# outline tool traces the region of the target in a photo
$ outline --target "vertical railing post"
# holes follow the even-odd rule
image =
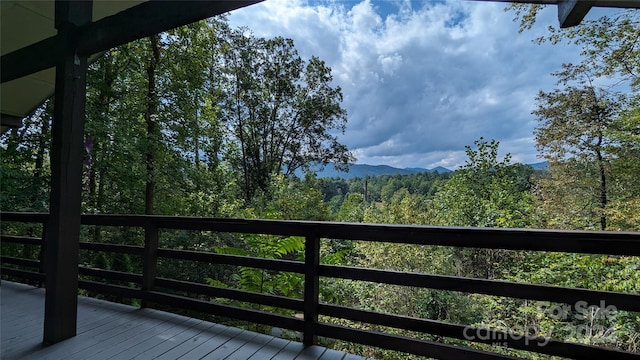
[[[40,251],[38,257],[40,262],[40,266],[39,270],[40,274],[46,276],[46,263],[45,265],[46,258],[46,254],[45,256],[46,250],[47,239],[48,225],[48,220],[45,220],[42,224],[42,229],[41,240]],[[39,281],[38,287],[42,288],[46,282],[44,278]]]
[[[316,327],[318,320],[319,290],[319,272],[318,274],[320,259],[320,238],[317,236],[307,236],[305,240],[305,262],[304,266],[305,270],[304,295],[304,329],[303,344],[308,347],[317,343]]]
[[[157,254],[159,237],[159,233],[157,225],[153,220],[148,219],[145,224],[145,240],[143,256],[142,285],[141,283],[142,292],[141,307],[148,307],[147,295],[149,291],[153,290],[157,273]]]

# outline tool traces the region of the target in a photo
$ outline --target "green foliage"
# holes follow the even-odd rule
[[[463,167],[451,177],[436,194],[430,204],[433,223],[438,225],[455,226],[490,227],[524,228],[531,224],[533,208],[529,190],[531,177],[533,170],[527,166],[510,164],[510,154],[506,155],[503,159],[499,159],[498,151],[499,143],[494,140],[488,142],[481,138],[475,142],[476,149],[466,146],[468,159]],[[501,274],[518,260],[517,254],[505,250],[457,248],[450,251],[451,261],[455,266],[455,274],[461,276],[471,276],[483,278],[499,278]]]
[[[609,129],[608,135],[618,146],[608,149],[614,157],[610,163],[612,175],[614,175],[610,182],[611,199],[605,212],[609,222],[609,230],[640,231],[640,183],[637,179],[637,174],[640,174],[640,106],[634,104],[630,109],[621,114],[614,129]]]
[[[573,159],[557,163],[553,162],[549,164],[550,171],[535,180],[533,192],[538,211],[537,218],[538,226],[544,228],[563,229],[568,230],[572,229],[595,230],[600,229],[600,207],[597,195],[599,191],[598,172],[593,164],[584,164]]]
[[[481,138],[475,142],[476,151],[467,145],[466,152],[469,158],[464,166],[457,172],[439,190],[430,204],[434,223],[440,225],[484,227],[502,227],[521,228],[528,227],[531,222],[532,203],[529,195],[530,177],[533,172],[532,168],[519,165],[511,165],[509,153],[501,160],[498,156],[498,142],[494,140],[488,142]]]
[[[364,219],[365,205],[363,196],[361,194],[353,193],[348,193],[342,202],[334,218],[339,221],[350,222],[362,222]]]
[[[324,178],[318,179],[320,189],[325,196],[324,201],[333,203],[337,210],[344,199],[351,193],[361,194],[366,203],[384,202],[390,199],[396,191],[404,188],[411,194],[421,195],[431,198],[435,193],[441,183],[449,179],[451,173],[425,172],[405,175],[391,175],[369,176],[362,178],[352,178],[348,179],[332,178]]]
[[[588,200],[586,206],[573,206],[574,209],[586,209],[597,217],[600,230],[607,229],[607,211],[612,194],[612,178],[618,175],[612,173],[611,162],[617,160],[616,154],[623,154],[629,152],[625,148],[630,143],[617,141],[614,134],[622,132],[625,127],[623,115],[629,104],[623,94],[611,92],[593,85],[593,70],[582,66],[563,65],[563,71],[555,74],[559,79],[558,83],[561,87],[550,92],[540,92],[537,98],[539,107],[533,112],[537,117],[539,124],[535,131],[536,146],[550,163],[551,177],[540,183],[539,191],[543,197],[554,198],[546,192],[553,192],[555,187],[564,187],[564,184],[554,184],[553,180],[573,178],[578,186],[572,189],[582,188],[587,191],[575,194]],[[570,203],[555,202],[545,206],[552,215],[554,204],[563,207]]]
[[[540,226],[562,228],[601,229],[637,229],[638,199],[637,186],[628,180],[637,174],[637,119],[640,59],[640,47],[637,40],[640,29],[637,10],[626,10],[594,19],[584,19],[580,25],[566,29],[549,28],[549,33],[536,39],[537,43],[549,42],[553,44],[570,43],[581,47],[581,61],[577,64],[564,64],[562,70],[554,74],[558,77],[558,89],[538,94],[538,107],[534,112],[540,122],[535,134],[538,148],[550,162],[551,174],[536,185],[537,201],[541,209]],[[542,6],[537,5],[510,5],[507,9],[515,11],[516,19],[521,21],[521,31],[532,27]],[[631,90],[624,94],[612,91],[616,88],[623,88],[627,84]]]
[[[300,168],[308,168],[310,163],[315,162],[325,165],[332,162],[343,166],[354,159],[350,153],[332,132],[337,131],[344,132],[346,125],[346,112],[340,105],[342,94],[340,87],[332,87],[331,69],[319,58],[311,57],[307,62],[298,55],[292,40],[279,37],[271,39],[257,38],[246,29],[227,30],[221,65],[224,75],[223,90],[230,95],[221,101],[221,118],[226,128],[227,141],[235,143],[226,153],[230,163],[240,176],[239,182],[242,187],[245,200],[250,201],[256,193],[267,190],[271,177],[283,171],[288,175]]]
[[[294,177],[287,177],[281,174],[272,178],[267,191],[254,199],[255,208],[261,218],[272,219],[299,220],[317,220],[315,221],[327,220],[329,216],[329,210],[327,206],[323,201],[323,197],[321,192],[315,188],[315,178],[308,178],[302,181]]]
[[[549,28],[549,33],[537,39],[537,43],[548,42],[553,44],[572,43],[581,47],[581,60],[577,65],[565,64],[560,72],[554,73],[558,78],[558,88],[538,95],[538,107],[534,113],[540,122],[535,134],[538,147],[549,161],[550,172],[535,180],[533,191],[538,212],[536,225],[544,228],[581,229],[638,230],[640,203],[637,183],[638,166],[638,98],[640,59],[640,48],[637,40],[640,30],[637,10],[626,10],[591,20],[583,20],[580,25],[567,29]],[[601,256],[572,254],[537,254],[526,254],[523,267],[507,277],[513,280],[632,293],[638,293],[638,259],[634,257]],[[506,318],[522,313],[535,314],[538,318],[524,317],[526,321],[539,327],[544,335],[592,344],[608,346],[634,351],[638,350],[638,314],[619,312],[616,317],[603,319],[589,318],[550,319],[532,304],[512,304],[509,309],[493,315],[495,319]],[[516,10],[516,19],[521,19],[521,30],[532,28],[541,7],[537,5],[509,5],[510,10]],[[598,333],[577,334],[569,330],[578,328],[593,329],[599,327],[605,331]],[[629,86],[631,90],[624,94],[613,92],[610,83]],[[511,323],[522,321],[513,316]]]
[[[607,313],[607,306],[590,308],[588,312],[582,309],[588,305],[569,304],[570,308],[565,304],[559,304],[527,301],[513,302],[495,299],[488,299],[488,305],[494,312],[489,319],[504,319],[511,326],[526,324],[539,330],[542,335],[595,345],[613,347],[630,351],[636,351],[638,346],[638,335],[640,331],[640,324],[637,313],[618,311]],[[526,266],[508,276],[508,280],[523,282],[539,283],[552,285],[629,293],[637,293],[640,289],[640,274],[637,270],[640,266],[640,257],[551,253],[538,253],[527,256]],[[570,309],[564,313],[558,313],[557,309]],[[603,304],[587,304],[599,306]]]
[[[578,26],[562,29],[552,26],[548,27],[548,34],[539,37],[535,40],[538,44],[548,42],[554,44],[571,43],[581,47],[581,65],[594,70],[594,74],[599,77],[615,77],[630,82],[633,87],[640,87],[640,45],[637,41],[640,31],[640,14],[634,9],[628,9],[590,19],[584,19]],[[520,32],[531,29],[544,5],[534,4],[510,4],[506,10],[513,10],[515,14],[514,22],[520,20]]]
[[[301,291],[303,280],[301,275],[279,272],[273,272],[261,269],[246,267],[240,267],[236,278],[237,284],[234,285],[244,290],[261,293],[274,294],[291,297],[301,297]],[[217,253],[248,256],[254,256],[273,259],[292,258],[296,258],[300,256],[304,249],[304,238],[296,237],[285,237],[281,238],[272,236],[247,234],[242,237],[246,245],[246,249],[233,248],[229,247],[219,247],[214,249]],[[220,284],[221,282],[209,277],[206,281],[210,284]]]
[[[0,182],[2,189],[0,193],[0,205],[3,211],[44,211],[48,210],[50,173],[49,166],[50,130],[53,107],[51,102],[47,101],[41,108],[37,109],[33,115],[24,119],[21,129],[11,129],[0,136],[0,145],[2,152],[0,159]]]
[[[416,194],[411,194],[406,188],[402,188],[393,194],[389,200],[385,202],[371,204],[365,212],[364,221],[371,223],[411,224],[429,224],[429,215],[427,212],[427,202],[424,196]]]

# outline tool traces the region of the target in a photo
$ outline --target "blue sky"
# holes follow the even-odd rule
[[[444,167],[455,169],[465,162],[464,146],[481,137],[499,140],[502,153],[511,152],[514,161],[531,163],[539,161],[533,138],[536,119],[531,115],[538,90],[551,90],[556,82],[549,73],[558,70],[563,62],[574,62],[578,60],[579,49],[566,45],[534,44],[531,40],[545,33],[548,26],[557,26],[556,6],[545,9],[533,29],[520,34],[512,13],[505,12],[503,3],[471,1],[408,1],[268,0],[262,3],[233,12],[228,18],[233,26],[249,26],[256,35],[266,37],[281,36],[293,38],[301,56],[307,58],[316,54],[332,68],[335,84],[342,88],[349,121],[346,132],[340,138],[352,151],[360,164],[387,165],[399,167]]]

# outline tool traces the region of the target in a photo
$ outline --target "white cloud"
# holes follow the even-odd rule
[[[536,162],[536,153],[532,137],[535,120],[530,113],[534,106],[534,97],[540,89],[550,89],[554,81],[549,74],[578,55],[577,48],[532,44],[531,39],[544,32],[547,26],[557,24],[555,6],[546,10],[533,31],[519,34],[512,14],[503,12],[504,4],[487,2],[451,1],[444,2],[316,1],[267,0],[263,3],[233,12],[229,18],[233,26],[248,25],[259,37],[285,36],[293,39],[302,57],[317,55],[332,68],[335,83],[343,89],[349,120],[346,132],[340,139],[355,153],[359,163],[382,164],[405,167],[460,166],[465,160],[464,147],[480,137],[499,140],[503,152],[511,152],[515,161]]]

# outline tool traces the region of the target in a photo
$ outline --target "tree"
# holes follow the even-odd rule
[[[159,36],[142,39],[108,51],[92,65],[89,74],[86,135],[93,142],[91,168],[91,185],[86,200],[87,211],[195,215],[216,215],[232,202],[225,199],[228,193],[235,195],[235,182],[228,177],[221,163],[222,129],[219,119],[218,103],[223,95],[219,82],[220,75],[216,61],[220,53],[220,29],[226,26],[225,21],[212,19],[172,30]]]
[[[160,101],[156,84],[157,70],[160,60],[160,56],[159,35],[153,35],[148,38],[148,50],[151,53],[145,57],[147,61],[145,67],[147,78],[147,83],[146,106],[144,114],[144,118],[146,126],[146,140],[145,163],[146,167],[145,206],[145,214],[154,214],[154,197],[156,182],[156,178],[155,169],[157,165],[158,142],[160,141],[160,128],[158,123],[158,109]]]
[[[482,138],[474,142],[476,149],[466,146],[467,161],[438,191],[431,202],[431,206],[436,224],[451,226],[495,227],[527,227],[530,223],[531,200],[528,194],[530,185],[529,178],[533,171],[530,167],[524,167],[510,164],[511,155],[507,153],[503,159],[499,159],[498,152],[499,142],[492,140],[488,142]]]
[[[431,219],[436,225],[454,226],[521,228],[528,227],[532,221],[532,203],[529,191],[530,185],[529,179],[533,171],[530,166],[510,165],[510,154],[506,154],[501,160],[498,155],[499,142],[492,140],[488,142],[481,138],[474,142],[476,149],[466,146],[468,160],[438,191],[430,203]],[[486,278],[500,278],[502,271],[507,270],[515,253],[503,250],[454,248],[453,253],[457,266],[459,276],[472,276]]]
[[[223,131],[219,116],[220,110],[217,104],[224,95],[221,90],[219,80],[221,73],[216,61],[221,54],[222,35],[227,26],[225,19],[210,19],[171,30],[167,35],[167,45],[164,51],[166,59],[172,59],[166,63],[167,71],[166,81],[167,92],[164,100],[165,108],[167,141],[171,149],[175,150],[171,159],[175,169],[181,169],[169,177],[178,182],[183,201],[180,206],[188,213],[194,215],[216,215],[227,201],[223,199],[229,188],[235,185],[229,178],[221,166],[222,143]],[[177,188],[170,192],[175,193]]]
[[[366,209],[364,216],[364,221],[370,223],[410,224],[427,224],[429,221],[428,217],[426,197],[420,194],[412,194],[405,188],[401,188],[396,191],[387,199],[379,203],[374,203]]]
[[[566,29],[549,28],[549,33],[534,40],[538,43],[548,42],[553,44],[570,43],[581,47],[581,60],[577,65],[565,64],[562,70],[555,74],[559,78],[558,89],[538,94],[538,109],[534,112],[541,124],[535,133],[538,147],[550,161],[550,174],[536,185],[537,197],[543,211],[542,225],[565,228],[609,228],[611,220],[615,219],[614,229],[634,229],[633,221],[627,221],[638,217],[638,188],[628,180],[637,175],[637,125],[633,125],[633,113],[638,109],[640,84],[640,15],[638,11],[629,9],[616,11],[592,20],[584,20],[580,25]],[[532,28],[543,5],[513,5],[506,8],[515,11],[515,20],[520,20],[520,31]],[[626,94],[615,92],[616,87]]]
[[[615,127],[608,131],[608,135],[617,146],[610,149],[613,156],[611,163],[611,172],[614,176],[610,188],[613,195],[608,208],[605,212],[609,223],[609,229],[614,230],[640,231],[640,183],[636,177],[640,172],[640,106],[634,105],[619,117]]]
[[[342,202],[340,207],[335,215],[337,221],[350,222],[362,222],[364,219],[365,207],[364,198],[362,194],[358,193],[347,193]]]
[[[232,164],[241,173],[244,198],[248,201],[258,190],[265,191],[272,176],[277,173],[293,174],[296,169],[308,167],[313,162],[325,165],[331,162],[344,165],[353,160],[351,154],[332,132],[336,130],[344,132],[346,123],[346,112],[340,105],[342,94],[340,87],[331,87],[331,70],[317,56],[305,61],[298,56],[292,40],[279,37],[272,39],[256,38],[243,28],[228,33],[228,42],[222,64],[226,74],[225,90],[229,96],[221,105],[221,116],[227,126],[227,135],[232,143],[228,155],[233,157]]]
[[[87,150],[86,170],[89,186],[83,192],[83,211],[91,213],[144,213],[144,200],[145,178],[143,170],[144,166],[144,143],[140,140],[145,138],[145,129],[139,115],[143,113],[144,105],[143,97],[144,77],[137,67],[139,60],[139,44],[135,42],[109,50],[89,66],[87,77],[87,91],[85,139],[92,144]]]
[[[0,202],[3,211],[48,211],[49,195],[49,156],[51,129],[51,123],[53,112],[53,103],[48,101],[30,116],[24,119],[22,127],[18,129],[11,129],[0,136],[0,146],[2,150],[2,156],[0,156],[0,171],[1,183]]]
[[[582,177],[578,176],[576,180],[582,179],[588,183],[594,172],[589,169],[594,166],[597,178],[595,191],[584,193],[589,198],[595,200],[593,205],[585,204],[590,208],[598,207],[600,229],[605,230],[607,226],[606,211],[609,197],[610,162],[611,158],[610,149],[618,145],[609,137],[610,130],[616,127],[625,98],[621,94],[611,93],[595,86],[590,73],[584,67],[564,64],[562,72],[554,74],[559,77],[559,84],[562,88],[547,92],[541,91],[537,97],[537,109],[532,113],[537,116],[539,124],[535,131],[536,147],[550,163],[551,172],[577,170],[583,168]],[[567,159],[574,159],[575,162],[568,163]]]
[[[327,204],[323,202],[323,193],[314,185],[315,179],[309,178],[302,180],[295,177],[287,177],[282,174],[280,174],[271,178],[267,194],[255,197],[252,203],[255,207],[256,214],[259,218],[268,219],[301,220],[326,221],[329,216],[329,210]]]
[[[596,77],[617,77],[623,81],[627,81],[635,87],[640,86],[640,44],[637,40],[640,36],[640,12],[634,9],[627,9],[608,15],[603,15],[596,19],[585,19],[578,26],[562,29],[548,26],[549,33],[536,39],[535,42],[540,43],[549,42],[553,44],[564,43],[571,43],[581,47],[582,61],[579,65],[593,70]],[[515,15],[514,20],[520,21],[520,32],[530,29],[535,23],[539,12],[546,6],[538,4],[511,4],[505,9],[514,11]]]

